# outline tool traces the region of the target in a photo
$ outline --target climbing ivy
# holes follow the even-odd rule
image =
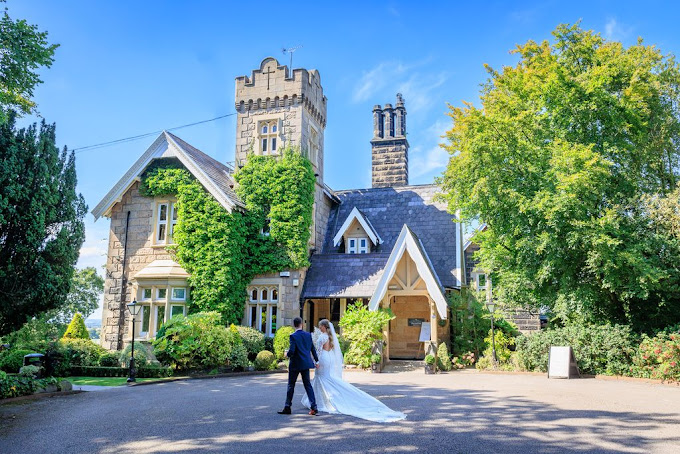
[[[174,245],[167,247],[191,276],[188,284],[192,286],[190,312],[219,311],[225,323],[239,323],[242,317],[247,286],[255,275],[308,266],[307,246],[310,236],[315,178],[311,164],[294,149],[283,150],[279,158],[256,156],[250,156],[247,164],[235,176],[239,184],[238,193],[248,209],[244,212],[234,210],[229,214],[176,159],[156,160],[142,175],[140,193],[148,197],[172,195],[176,197],[178,220],[174,232]],[[261,234],[267,218],[271,218],[269,235]]]
[[[278,261],[282,252],[289,263],[282,263],[284,267],[299,268],[309,266],[308,255],[308,247],[311,231],[315,183],[314,171],[309,160],[302,156],[298,149],[290,147],[282,150],[279,157],[249,155],[246,165],[234,176],[238,183],[237,192],[246,205],[252,217],[253,227],[259,232],[269,217],[270,237],[264,241],[262,251],[267,251],[267,255],[261,255],[265,262],[270,261],[271,251]]]

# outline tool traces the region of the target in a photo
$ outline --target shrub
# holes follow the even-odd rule
[[[381,341],[383,335],[382,331],[386,324],[395,317],[389,309],[380,309],[376,311],[370,311],[367,307],[360,303],[356,303],[348,307],[340,323],[343,330],[343,336],[351,343],[345,355],[345,362],[349,364],[355,364],[361,367],[366,368],[370,367],[371,363],[370,357],[372,353],[373,347],[376,341]]]
[[[62,338],[63,339],[90,339],[89,331],[87,329],[85,325],[83,317],[80,313],[76,312],[68,326]]]
[[[155,354],[159,361],[180,370],[204,370],[227,366],[238,368],[248,367],[247,351],[236,327],[232,325],[228,328],[220,324],[221,315],[217,312],[201,312],[184,317],[180,316],[174,317],[160,329],[153,344]]]
[[[274,347],[274,338],[272,337],[266,337],[264,338],[264,342],[265,346],[264,349],[273,353],[275,352]]]
[[[472,352],[468,352],[458,357],[454,357],[452,360],[452,367],[458,369],[462,369],[475,364],[475,354]]]
[[[59,343],[58,351],[62,356],[62,360],[66,368],[73,366],[98,366],[100,356],[105,353],[107,351],[89,339],[80,339],[64,338]]]
[[[24,356],[28,354],[35,353],[31,350],[13,350],[11,349],[0,353],[0,369],[8,373],[18,373],[20,368],[23,366]]]
[[[442,342],[439,346],[437,352],[438,366],[441,370],[446,371],[450,371],[452,368],[452,364],[451,360],[446,343]]]
[[[255,366],[256,370],[269,370],[275,368],[276,364],[276,359],[273,353],[268,351],[264,350],[258,353],[255,362]]]
[[[104,367],[121,367],[120,355],[113,353],[108,352],[104,353],[100,356],[98,365]]]
[[[9,376],[1,372],[0,373],[0,399],[15,397],[33,394],[36,390],[44,389],[51,385],[56,385],[58,382],[56,378],[52,377],[41,379],[35,379],[29,376],[15,375]]]
[[[265,349],[265,338],[264,334],[257,330],[250,327],[242,326],[237,326],[238,333],[247,352],[250,360],[254,360],[258,353]]]
[[[435,364],[435,359],[434,355],[430,354],[429,354],[425,356],[424,360],[427,365],[431,366]]]
[[[522,336],[518,338],[516,352],[519,366],[524,370],[547,372],[548,358],[550,346],[571,346],[581,373],[590,374],[601,374],[612,375],[630,373],[630,367],[638,342],[630,327],[626,325],[572,325],[561,328],[543,330],[528,336]]]
[[[284,326],[279,328],[275,334],[274,341],[274,352],[278,360],[282,360],[285,359],[285,350],[289,349],[290,345],[290,336],[294,331],[293,327],[288,326]]]
[[[155,357],[149,344],[141,342],[136,342],[134,355],[135,359],[135,367],[139,368],[146,365],[151,361],[155,361]],[[131,344],[128,344],[119,354],[118,360],[116,364],[112,365],[114,367],[124,367],[128,369],[132,353]],[[95,366],[97,364],[88,364],[91,366]]]
[[[660,332],[654,337],[643,336],[643,339],[633,360],[634,365],[629,368],[629,374],[646,378],[662,379],[668,381],[680,381],[680,335],[671,329]]]
[[[77,376],[100,377],[127,377],[129,374],[129,368],[117,367],[89,366],[74,366],[71,370],[71,376]],[[159,365],[150,364],[136,368],[136,377],[141,378],[160,378],[172,376],[172,369],[168,367],[164,367]]]
[[[22,366],[19,371],[19,375],[23,376],[24,377],[36,377],[39,375],[40,371],[40,367],[35,366],[31,365],[26,365],[28,366]]]

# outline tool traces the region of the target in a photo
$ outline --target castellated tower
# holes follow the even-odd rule
[[[383,109],[379,104],[373,108],[374,136],[371,141],[372,149],[372,188],[403,186],[408,185],[408,150],[409,146],[406,136],[406,111],[402,95],[398,93],[395,108],[390,104],[386,104]]]
[[[327,100],[323,93],[319,73],[315,70],[295,69],[291,72],[287,66],[279,64],[275,58],[267,57],[261,63],[259,69],[253,70],[251,77],[241,76],[236,78],[235,105],[238,114],[237,119],[235,162],[236,167],[244,166],[249,151],[259,155],[268,155],[275,154],[290,141],[293,146],[299,146],[304,154],[310,159],[318,176],[317,182],[323,184],[324,130],[326,123]]]

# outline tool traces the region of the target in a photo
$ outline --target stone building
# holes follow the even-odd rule
[[[247,76],[236,77],[235,109],[237,113],[235,169],[217,161],[172,134],[164,131],[92,211],[95,218],[106,217],[111,219],[102,330],[103,347],[118,350],[130,341],[132,323],[124,305],[136,299],[144,308],[135,323],[136,340],[151,340],[162,323],[187,310],[191,295],[187,274],[166,250],[178,217],[171,197],[143,197],[139,192],[139,178],[154,160],[168,157],[179,161],[227,211],[246,209],[235,193],[233,172],[244,165],[249,153],[276,156],[281,147],[290,144],[297,147],[310,160],[317,175],[312,229],[309,245],[311,267],[256,276],[249,285],[244,300],[243,323],[272,337],[280,326],[290,324],[295,316],[302,316],[309,330],[324,317],[338,323],[349,303],[365,304],[372,310],[391,307],[396,317],[385,330],[385,359],[422,358],[427,342],[449,341],[448,294],[467,286],[462,228],[435,195],[440,191],[436,185],[409,185],[405,100],[398,94],[394,108],[390,103],[373,108],[372,188],[353,190],[333,190],[324,183],[324,136],[327,100],[322,89],[320,74],[315,70],[290,69],[270,56]]]

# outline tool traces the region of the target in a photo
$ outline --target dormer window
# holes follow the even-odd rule
[[[363,237],[361,238],[347,238],[347,244],[346,253],[351,254],[364,254],[369,253],[370,249],[369,248],[368,238]]]
[[[339,247],[344,238],[346,254],[366,254],[371,252],[372,245],[378,247],[383,241],[371,224],[365,214],[360,211],[355,206],[349,214],[333,239],[334,246]]]

